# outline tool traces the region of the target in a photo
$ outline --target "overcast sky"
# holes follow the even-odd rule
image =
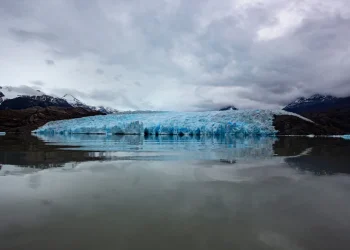
[[[278,108],[300,96],[306,96],[316,93],[328,93],[340,96],[350,95],[350,0],[214,0],[210,1],[190,0],[33,0],[0,0],[0,85],[17,86],[27,85],[51,94],[61,96],[68,93],[91,105],[101,104],[120,109],[189,110],[208,110],[231,104],[239,108]]]

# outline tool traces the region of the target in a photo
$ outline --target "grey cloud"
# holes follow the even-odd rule
[[[11,92],[16,93],[19,95],[34,95],[38,94],[38,90],[26,85],[22,85],[18,86],[7,86],[10,90]]]
[[[88,94],[77,89],[71,88],[52,88],[50,92],[52,94],[61,97],[65,95],[65,94],[69,94],[74,96],[75,97],[79,99],[80,98],[85,99],[89,97]]]
[[[205,84],[213,86],[242,86],[246,87],[246,91],[238,96],[262,103],[284,105],[294,98],[299,96],[308,95],[315,93],[330,93],[339,96],[341,91],[350,95],[349,73],[345,68],[350,66],[349,60],[336,60],[337,55],[347,47],[346,42],[350,37],[346,31],[350,26],[350,19],[346,19],[335,17],[322,20],[304,20],[301,26],[294,32],[289,35],[267,42],[249,44],[251,37],[241,46],[236,44],[236,48],[240,48],[240,53],[237,54],[235,50],[227,51],[220,63],[226,60],[226,66],[229,58],[238,58],[237,71],[235,75],[222,78],[214,78],[209,81],[198,82],[198,84]],[[221,64],[217,69],[202,59],[202,61],[208,69],[207,72],[212,72],[216,70],[220,70],[225,67],[225,63]],[[222,42],[215,39],[211,46],[214,48],[222,48]],[[242,30],[243,38],[246,32]]]
[[[10,28],[9,31],[14,37],[21,41],[39,40],[41,41],[48,42],[56,41],[59,39],[58,38],[55,34],[47,32],[43,32],[29,31],[21,29],[14,28]]]
[[[31,13],[32,12],[34,7],[33,4],[26,0],[15,0],[17,1],[9,0],[2,0],[0,6],[0,11],[2,11],[4,15],[11,15],[17,17],[24,17]]]
[[[118,76],[117,74],[114,78],[114,80],[119,81],[121,80],[122,76],[120,73]]]
[[[234,106],[236,105],[232,103],[234,102],[220,102],[216,103],[211,100],[207,99],[208,100],[202,100],[195,104],[194,107],[195,107],[197,111],[217,111],[221,109],[222,108],[229,106]]]
[[[100,100],[111,101],[115,100],[115,99],[118,94],[113,91],[105,91],[96,89],[96,90],[87,95],[93,99]]]
[[[36,81],[30,81],[31,84],[38,86],[43,86],[46,84],[44,82],[39,80],[34,80]]]
[[[96,71],[95,72],[100,75],[104,74],[104,71],[101,69],[96,69]]]
[[[108,104],[108,106],[117,108],[121,106],[130,108],[131,109],[138,109],[141,107],[136,104],[129,98],[123,94],[117,91],[111,90],[107,91],[99,89],[94,89],[90,91],[80,91],[76,89],[68,88],[52,88],[50,93],[57,96],[63,96],[66,94],[70,94],[89,105],[91,105],[91,103],[95,103],[97,105],[104,104]]]
[[[168,103],[167,107],[178,107],[167,102],[174,102],[186,95],[183,102],[190,109],[216,109],[224,105],[233,105],[241,107],[280,107],[297,97],[317,93],[328,93],[340,96],[350,95],[350,57],[348,49],[350,19],[346,11],[350,9],[350,3],[346,0],[329,1],[305,0],[302,5],[296,0],[281,0],[261,1],[260,3],[222,0],[216,2],[208,1],[169,1],[151,0],[146,3],[142,0],[126,1],[105,0],[101,1],[63,1],[58,4],[53,5],[51,1],[40,1],[40,11],[36,10],[37,1],[16,1],[4,0],[0,2],[1,26],[19,41],[39,41],[47,46],[43,52],[53,61],[57,58],[63,58],[74,64],[86,60],[96,74],[92,82],[99,82],[102,74],[113,81],[100,86],[100,92],[92,93],[80,93],[84,98],[121,104],[135,108],[141,106],[141,95],[149,95],[153,98],[146,98],[150,105],[160,109],[164,103]],[[137,86],[142,85],[134,79],[141,79],[143,85],[155,90],[149,93],[141,93],[142,88],[124,88],[122,95],[116,90],[111,93],[111,89],[119,87],[115,82],[122,79]],[[64,70],[65,83],[69,86],[79,88],[80,76],[66,75]],[[300,16],[300,24],[297,18],[293,18],[293,22],[284,19],[281,26],[278,17],[280,13]],[[259,39],[259,32],[266,27],[273,27],[267,34],[267,39]],[[193,90],[197,86],[205,86],[207,91],[201,97]],[[110,76],[109,72],[122,72],[123,75]],[[30,51],[32,43],[22,43]],[[48,79],[45,88],[50,88],[51,79]],[[52,65],[46,60],[47,65]]]
[[[139,87],[141,86],[141,83],[139,81],[135,81],[134,84],[135,85]]]
[[[55,65],[55,61],[48,59],[44,61],[46,62],[45,63],[50,66]]]
[[[140,107],[134,103],[135,102],[131,100],[123,94],[112,90],[108,91],[98,90],[100,89],[95,89],[95,90],[88,94],[88,96],[92,99],[104,101],[116,102],[121,103],[124,105],[128,106],[133,109],[137,109]]]

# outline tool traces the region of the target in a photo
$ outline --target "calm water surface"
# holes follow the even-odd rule
[[[350,141],[339,139],[327,139],[287,137],[283,138],[185,137],[95,136],[87,135],[34,137],[30,136],[7,136],[0,136],[0,249],[163,249],[294,249],[350,249]]]

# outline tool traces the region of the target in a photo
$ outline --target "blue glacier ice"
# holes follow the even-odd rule
[[[350,134],[346,134],[348,135],[343,135],[342,138],[345,139],[350,140]]]
[[[75,119],[49,122],[33,132],[40,133],[86,134],[100,133],[103,134],[123,134],[178,135],[224,135],[228,134],[253,135],[273,135],[277,132],[273,125],[273,115],[291,115],[300,116],[287,112],[279,110],[275,111],[269,110],[231,110],[227,111],[191,112],[143,112],[123,113],[100,116],[87,117]]]
[[[343,135],[333,135],[329,137],[337,138],[341,138],[346,140],[350,140],[350,134],[347,134]]]

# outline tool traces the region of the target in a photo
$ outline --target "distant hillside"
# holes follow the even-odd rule
[[[335,97],[328,95],[314,95],[308,98],[300,98],[286,106],[284,110],[292,112],[297,113],[312,120],[318,124],[326,127],[330,129],[335,134],[345,134],[350,133],[350,97],[340,98]]]
[[[116,113],[119,111],[110,107],[98,106],[91,106],[84,103],[79,100],[72,95],[66,93],[62,98],[55,96],[47,95],[41,91],[28,86],[23,86],[18,87],[6,86],[0,86],[0,110],[4,110],[9,109],[18,110],[25,109],[33,107],[61,107],[66,108],[70,107],[87,109],[85,110],[89,111],[93,111],[100,112],[106,114],[111,114]]]
[[[226,106],[218,110],[221,111],[233,110],[237,110],[237,108],[235,106],[231,105],[230,106]]]
[[[303,97],[299,98],[285,107],[284,106],[283,110],[300,114],[308,112],[324,112],[328,110],[341,109],[346,108],[350,108],[350,97],[340,98],[328,95],[321,95],[317,94],[307,98]]]
[[[4,110],[8,109],[17,110],[25,109],[33,107],[41,107],[43,108],[52,106],[66,108],[72,108],[72,106],[65,100],[60,98],[56,98],[51,96],[46,95],[42,95],[40,96],[21,96],[11,99],[7,99],[2,102],[0,106],[0,110]]]

